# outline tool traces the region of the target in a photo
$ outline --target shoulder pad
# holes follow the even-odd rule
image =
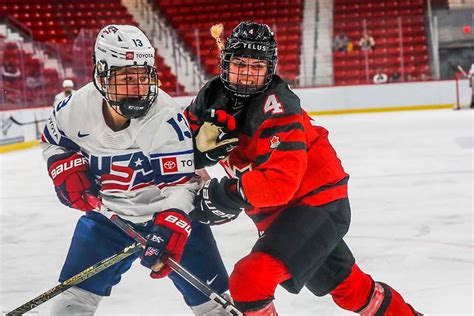
[[[224,100],[225,96],[224,91],[224,87],[221,81],[220,77],[216,76],[205,84],[199,91],[197,95],[190,105],[189,110],[199,119],[203,117],[207,109],[223,106],[225,101]]]

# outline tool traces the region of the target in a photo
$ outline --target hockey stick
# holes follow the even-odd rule
[[[33,299],[18,307],[10,312],[7,313],[6,316],[13,316],[22,315],[49,300],[73,286],[80,283],[133,254],[141,250],[143,246],[138,242],[136,242],[131,245],[126,247],[120,252],[108,257],[88,268],[82,271]]]
[[[212,289],[173,259],[166,257],[162,257],[161,260],[184,279],[202,293],[220,305],[234,316],[241,316],[243,315],[234,305]],[[146,243],[146,239],[141,234],[137,232],[120,217],[105,206],[100,199],[95,196],[87,193],[85,196],[89,204],[93,206],[95,210],[106,217],[125,233],[137,241],[144,247]]]
[[[34,121],[22,122],[17,121],[13,116],[11,116],[7,119],[9,119],[15,124],[21,126],[33,124],[45,122],[47,121],[47,119],[35,120]]]

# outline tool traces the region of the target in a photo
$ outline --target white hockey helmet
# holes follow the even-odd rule
[[[69,79],[65,79],[62,84],[62,87],[65,88],[72,88],[74,87],[74,83],[73,81]]]
[[[138,118],[146,115],[156,99],[158,92],[158,81],[154,65],[155,59],[155,51],[149,40],[143,32],[135,26],[129,25],[108,25],[101,30],[98,35],[95,43],[94,52],[94,69],[93,76],[95,85],[106,101],[111,106],[121,115],[128,118]],[[125,67],[130,67],[127,72],[127,76],[143,76],[143,68],[148,76],[146,83],[148,87],[146,95],[140,95],[129,93],[129,85],[127,80],[126,87],[127,85],[126,93],[117,93],[118,84],[111,79],[115,70]],[[143,80],[135,80],[136,84],[144,85]]]

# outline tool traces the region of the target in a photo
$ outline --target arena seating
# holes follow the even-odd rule
[[[92,30],[95,35],[99,29],[108,24],[130,24],[139,26],[119,0],[112,0],[105,2],[99,2],[92,0],[71,1],[65,0],[3,0],[0,5],[0,11],[5,12],[31,30],[34,41],[39,42],[49,43],[51,47],[58,47],[62,65],[66,67],[73,67],[75,54],[73,46],[74,41],[80,33],[81,29]],[[163,89],[172,94],[181,94],[185,91],[182,86],[176,84],[176,77],[158,54],[156,60]],[[61,90],[60,84],[50,78],[59,78],[59,75],[55,69],[44,70],[51,77],[46,77],[47,88],[46,94],[50,97]],[[83,54],[90,54],[84,59],[87,63],[86,68],[91,70],[92,56],[92,47],[87,47]],[[81,72],[88,78],[80,78],[81,74],[75,79],[80,83],[91,80],[91,71]],[[25,66],[29,67],[31,63],[27,57]]]
[[[51,105],[52,97],[57,93],[61,86],[57,69],[45,68],[42,60],[33,56],[33,54],[23,49],[22,43],[7,41],[4,39],[0,41],[0,48],[3,53],[2,59],[3,67],[3,75],[4,94],[6,102],[3,109],[30,106]]]
[[[217,0],[154,0],[160,11],[168,20],[195,55],[199,52],[202,65],[208,74],[216,76],[219,72],[219,53],[214,40],[210,35],[209,30],[212,25],[218,23],[224,23],[224,37],[228,36],[231,30],[241,21],[251,20],[257,22],[267,23],[275,32],[278,43],[279,62],[277,71],[281,76],[290,81],[295,81],[299,73],[301,37],[302,9],[303,0],[245,0],[228,2]],[[198,30],[199,38],[199,48],[196,38],[195,30]]]
[[[401,65],[403,61],[403,72],[406,80],[413,80],[429,77],[429,67],[426,32],[425,32],[423,0],[394,0],[386,1],[370,0],[361,2],[356,0],[335,0],[334,11],[334,36],[344,32],[353,43],[353,52],[333,52],[333,61],[335,84],[355,84],[372,83],[372,78],[379,67],[389,76],[395,72],[402,73]],[[366,53],[360,49],[358,43],[363,34],[365,20],[368,33],[375,39],[375,48],[367,54],[369,73],[369,83],[366,79]],[[402,48],[399,39],[401,34],[403,40]],[[401,17],[401,33],[399,26],[399,17]],[[403,60],[401,54],[403,48]]]

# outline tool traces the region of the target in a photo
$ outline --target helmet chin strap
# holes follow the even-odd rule
[[[107,105],[111,107],[116,113],[125,118],[130,119],[134,119],[139,118],[145,116],[148,112],[150,108],[146,100],[141,100],[138,98],[126,98],[119,101],[106,101]]]
[[[145,116],[148,112],[150,108],[147,101],[145,100],[141,100],[138,98],[126,98],[124,99],[123,99],[118,102],[118,106],[122,115],[123,116],[130,119],[133,119]]]

